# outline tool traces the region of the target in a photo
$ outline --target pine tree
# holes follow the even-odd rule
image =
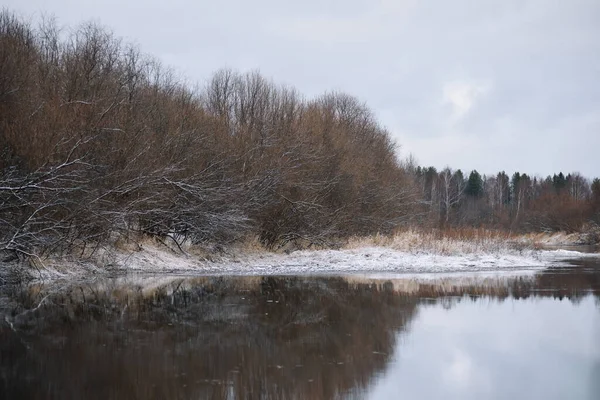
[[[479,197],[484,193],[483,186],[483,180],[480,174],[475,170],[470,173],[465,190],[466,195],[473,197]]]
[[[562,172],[560,172],[557,176],[556,173],[553,177],[553,185],[556,191],[559,192],[567,185],[567,180]]]
[[[592,203],[597,211],[600,211],[600,178],[595,178],[592,183],[591,185],[591,189],[592,195],[591,194]]]
[[[510,184],[510,180],[507,174],[503,171],[498,173],[496,178],[498,183],[499,197],[501,204],[509,204],[511,199]]]

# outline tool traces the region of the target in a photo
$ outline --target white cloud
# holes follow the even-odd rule
[[[489,84],[460,81],[446,83],[443,87],[443,103],[450,105],[452,109],[451,118],[453,122],[457,122],[466,117],[473,107],[478,99],[489,91]]]
[[[472,384],[472,380],[474,373],[474,368],[472,360],[467,353],[464,352],[459,349],[455,349],[450,365],[442,371],[444,381],[449,385],[461,388],[467,388]]]

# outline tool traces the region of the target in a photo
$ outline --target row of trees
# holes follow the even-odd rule
[[[50,20],[35,28],[5,10],[0,15],[0,228],[0,249],[10,257],[38,255],[45,252],[79,251],[106,242],[115,234],[141,232],[180,242],[229,241],[256,234],[266,246],[277,246],[302,237],[313,243],[349,235],[391,231],[410,215],[414,194],[411,177],[398,163],[393,142],[365,105],[344,93],[329,93],[309,101],[290,87],[278,86],[254,72],[243,74],[228,70],[218,71],[205,87],[192,89],[154,59],[125,44],[100,27],[89,23],[66,35]]]
[[[504,171],[492,176],[483,176],[475,170],[466,176],[459,170],[454,171],[448,167],[439,172],[433,167],[424,168],[417,167],[412,169],[414,180],[419,189],[423,213],[421,223],[437,226],[481,226],[521,231],[556,231],[561,230],[571,232],[580,230],[586,223],[593,222],[600,223],[600,179],[589,180],[577,173],[565,175],[561,172],[545,178],[534,177],[516,172],[510,178]]]
[[[205,86],[193,89],[160,63],[92,23],[65,34],[50,20],[35,28],[6,11],[0,13],[0,249],[4,259],[37,256],[46,252],[87,251],[118,236],[138,232],[175,241],[179,246],[185,239],[194,243],[234,241],[247,236],[256,236],[269,248],[302,239],[310,243],[324,243],[351,235],[391,232],[404,223],[430,226],[483,225],[510,229],[575,230],[591,218],[598,220],[600,185],[596,179],[592,184],[578,174],[539,179],[519,174],[482,177],[474,170],[467,178],[459,171],[418,168],[398,162],[394,142],[363,103],[343,93],[330,93],[308,100],[293,88],[276,85],[255,72],[242,74],[229,70],[218,71]]]

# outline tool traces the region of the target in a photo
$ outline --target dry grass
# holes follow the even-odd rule
[[[455,255],[475,253],[495,253],[508,251],[521,250],[525,248],[533,248],[532,243],[528,243],[518,240],[518,236],[512,235],[508,232],[469,228],[461,229],[431,230],[416,230],[412,229],[400,231],[393,235],[377,235],[366,237],[356,237],[349,239],[346,248],[357,248],[373,246],[389,247],[395,250],[416,253],[430,253],[442,255]]]
[[[579,232],[570,233],[564,232],[540,233],[530,233],[522,236],[519,240],[537,247],[550,246],[561,246],[584,245],[595,245],[600,244],[600,226],[594,223],[590,223],[583,226]]]

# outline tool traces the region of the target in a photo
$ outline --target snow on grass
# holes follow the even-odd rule
[[[419,274],[421,278],[431,275],[466,273],[501,273],[524,274],[553,266],[564,265],[570,260],[585,257],[598,257],[600,254],[586,254],[569,250],[538,250],[524,246],[501,236],[483,235],[467,240],[463,238],[437,238],[432,235],[410,232],[392,237],[379,237],[351,240],[345,248],[337,250],[303,250],[286,254],[267,252],[241,252],[233,255],[221,256],[214,262],[192,254],[186,254],[149,242],[139,246],[137,251],[115,249],[111,256],[96,264],[75,262],[53,262],[39,274],[42,279],[82,277],[109,272],[121,274],[130,272],[156,274],[201,275],[309,275],[320,274],[333,275],[356,274],[402,274]]]
[[[140,272],[161,273],[239,275],[292,275],[380,273],[411,274],[469,273],[476,272],[511,272],[533,271],[556,265],[565,264],[567,260],[587,256],[595,256],[567,250],[542,251],[538,250],[509,250],[492,253],[467,253],[451,255],[443,255],[419,250],[411,252],[396,250],[390,247],[372,246],[367,247],[337,250],[309,250],[297,251],[290,254],[264,253],[245,256],[225,257],[215,262],[200,261],[193,258],[175,254],[159,249],[147,248],[140,252],[128,256],[122,266],[123,270]]]
[[[272,254],[229,262],[225,261],[205,265],[201,272],[207,273],[278,275],[299,274],[339,274],[368,272],[373,273],[437,273],[470,272],[505,270],[529,270],[547,267],[550,260],[554,261],[556,257],[544,257],[542,252],[528,251],[521,254],[479,254],[475,253],[458,255],[443,255],[420,252],[411,253],[397,250],[387,247],[366,247],[353,249],[337,250],[298,251],[288,255]]]

